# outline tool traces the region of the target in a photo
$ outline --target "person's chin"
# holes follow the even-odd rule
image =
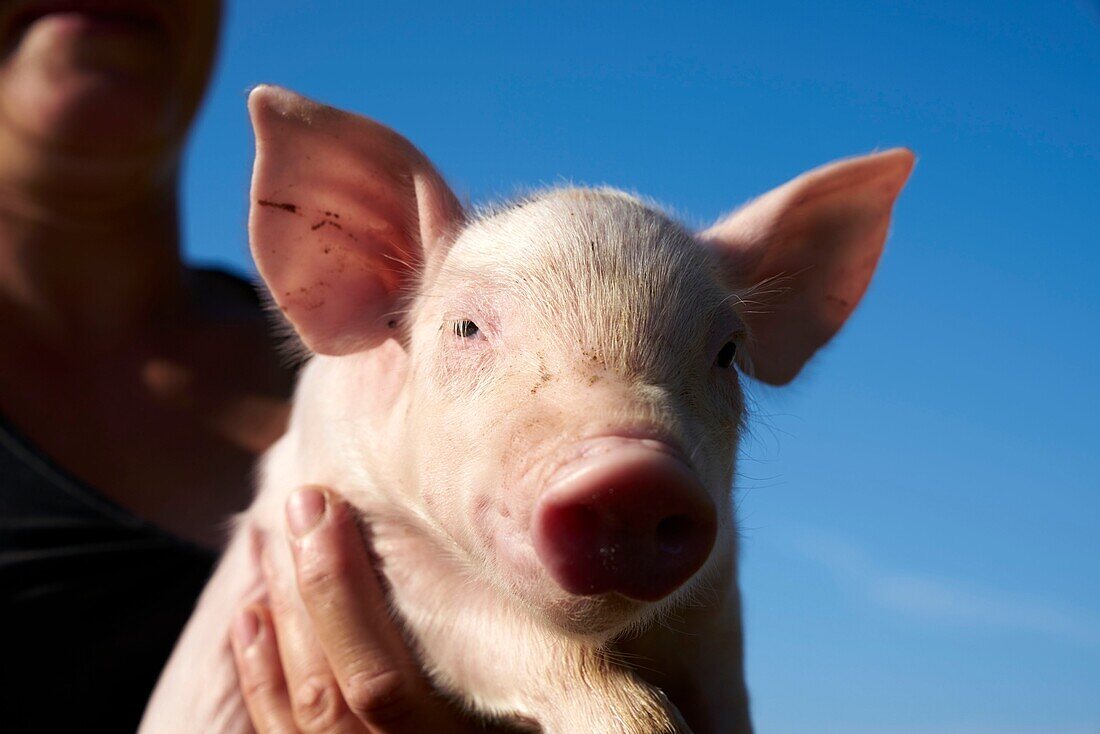
[[[33,138],[60,151],[80,154],[142,152],[168,144],[175,135],[173,100],[162,88],[109,72],[82,70],[46,80],[13,80],[4,93],[5,118],[18,125]]]
[[[7,117],[39,140],[75,152],[110,152],[159,145],[175,133],[174,117],[179,111],[173,97],[178,82],[165,56],[164,37],[155,28],[133,27],[129,24],[84,17],[79,14],[60,14],[39,19],[29,27],[5,65],[2,102]]]
[[[161,144],[175,133],[175,105],[171,96],[164,93],[164,89],[107,74],[83,74],[69,81],[59,97],[55,118],[52,123],[55,136],[69,145],[88,150],[111,150],[142,149]]]

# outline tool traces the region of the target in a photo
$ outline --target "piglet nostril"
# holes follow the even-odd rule
[[[655,530],[655,537],[656,547],[659,553],[668,556],[678,556],[684,553],[688,546],[690,541],[697,533],[697,527],[695,522],[685,515],[675,515],[661,519]]]

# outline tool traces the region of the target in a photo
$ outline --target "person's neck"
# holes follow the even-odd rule
[[[0,195],[0,323],[0,331],[14,330],[63,352],[95,352],[142,340],[156,320],[178,310],[187,300],[186,278],[179,251],[178,210],[175,177],[165,177],[163,185],[130,191],[126,197],[116,197],[112,206],[100,205],[111,198],[96,191],[96,200],[86,206],[70,197],[52,207],[49,200],[27,203],[14,196]]]

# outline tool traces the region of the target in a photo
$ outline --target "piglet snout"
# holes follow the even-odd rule
[[[671,453],[638,444],[585,455],[562,468],[536,503],[531,530],[535,550],[554,581],[571,594],[590,595],[614,592],[636,600],[656,601],[675,591],[705,563],[715,542],[716,512],[713,501],[687,463]]]

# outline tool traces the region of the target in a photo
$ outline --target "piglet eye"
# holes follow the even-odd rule
[[[479,331],[479,327],[473,322],[469,320],[459,320],[454,323],[454,332],[456,336],[467,338],[477,335]]]
[[[736,356],[737,347],[735,341],[728,341],[721,349],[717,355],[715,363],[717,367],[725,369],[731,367]]]

